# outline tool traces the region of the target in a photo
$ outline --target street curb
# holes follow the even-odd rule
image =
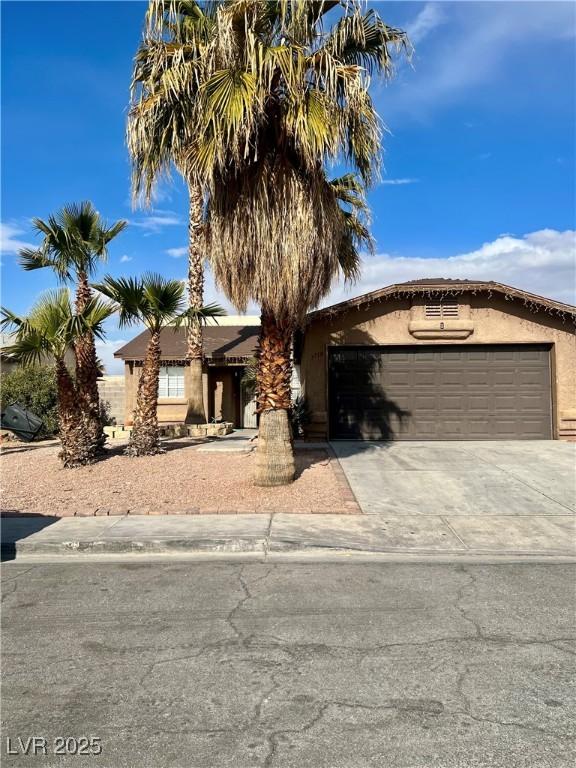
[[[334,558],[338,560],[353,558],[395,562],[549,562],[576,563],[576,555],[564,551],[528,552],[477,550],[443,551],[422,549],[417,551],[397,548],[346,548],[330,545],[308,544],[287,539],[276,539],[271,547],[267,538],[199,538],[115,539],[73,540],[57,542],[28,542],[24,540],[15,543],[12,549],[8,546],[3,547],[3,557],[20,561],[48,558],[69,559],[78,562],[119,557],[136,558],[150,556],[164,557],[199,556],[204,559],[214,556],[246,556],[264,561],[307,560]]]
[[[256,540],[235,537],[226,539],[222,538],[204,539],[185,538],[147,539],[143,540],[127,539],[99,539],[84,541],[77,540],[57,542],[28,542],[24,540],[16,543],[15,549],[18,556],[49,554],[73,554],[86,556],[108,554],[140,554],[153,553],[162,554],[196,552],[222,552],[226,553],[247,552],[253,552],[264,553],[265,539]]]
[[[176,562],[180,561],[196,563],[217,562],[246,562],[276,564],[289,563],[371,563],[415,565],[456,565],[460,564],[481,565],[535,564],[548,565],[576,565],[576,556],[531,554],[500,554],[476,552],[448,553],[376,552],[331,549],[270,551],[256,550],[233,551],[229,550],[188,550],[154,551],[147,549],[136,549],[117,553],[93,551],[76,552],[72,551],[51,553],[47,551],[20,554],[15,558],[2,561],[4,565],[55,563],[82,564],[129,562],[133,563]]]
[[[5,543],[1,550],[4,559],[26,560],[33,557],[70,558],[82,560],[105,557],[181,556],[200,555],[204,556],[242,555],[269,560],[281,558],[369,557],[458,561],[464,558],[501,560],[505,558],[528,560],[536,558],[545,562],[557,559],[576,562],[576,552],[570,546],[571,539],[561,530],[551,529],[555,537],[541,542],[533,535],[523,541],[508,537],[506,541],[463,541],[451,534],[443,521],[425,517],[378,518],[373,516],[357,515],[350,516],[332,515],[315,516],[269,512],[265,514],[226,517],[221,515],[142,517],[128,516],[79,518],[63,518],[52,524],[39,518],[16,521],[3,532]]]

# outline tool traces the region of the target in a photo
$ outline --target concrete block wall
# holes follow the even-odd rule
[[[106,375],[98,381],[99,394],[101,402],[109,402],[108,412],[117,425],[124,423],[125,407],[125,379],[123,375]]]

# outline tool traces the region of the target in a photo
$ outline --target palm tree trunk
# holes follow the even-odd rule
[[[278,324],[271,314],[263,310],[261,318],[262,325],[258,351],[258,392],[257,399],[260,416],[256,458],[255,484],[259,486],[276,486],[288,484],[294,480],[295,468],[289,410],[291,406],[291,351],[292,329],[286,324]]]
[[[136,408],[134,415],[134,421],[129,444],[126,450],[127,455],[137,456],[152,455],[162,452],[160,446],[157,413],[160,363],[160,331],[153,331],[149,341],[138,385]]]
[[[77,393],[71,376],[63,360],[56,360],[56,375],[58,398],[58,411],[59,437],[61,445],[60,457],[65,467],[73,467],[91,463],[94,459],[91,443],[89,426],[82,411],[78,409]]]
[[[190,307],[200,309],[203,305],[204,275],[203,220],[203,196],[201,187],[190,183],[189,190],[189,244],[188,267],[188,287]],[[193,424],[206,423],[206,414],[204,405],[202,372],[203,366],[203,341],[202,326],[198,323],[190,323],[187,327],[187,358],[190,369],[190,386],[186,422]]]
[[[74,348],[76,367],[76,384],[78,396],[78,406],[85,416],[90,436],[91,450],[94,456],[102,451],[106,438],[101,421],[98,385],[98,367],[94,337],[92,333],[86,333],[76,341]],[[78,275],[78,282],[76,296],[76,313],[82,313],[91,297],[91,291],[86,273],[81,271]]]

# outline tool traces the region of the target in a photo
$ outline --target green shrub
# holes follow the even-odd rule
[[[22,367],[2,376],[0,387],[0,397],[2,409],[13,403],[19,404],[43,420],[43,426],[38,436],[40,438],[50,436],[56,433],[58,428],[57,401],[57,391],[55,373],[53,367],[39,366],[37,367]]]

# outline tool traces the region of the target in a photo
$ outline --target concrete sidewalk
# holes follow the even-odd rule
[[[95,556],[196,555],[244,556],[263,560],[299,556],[313,557],[321,554],[377,556],[390,559],[458,561],[462,559],[500,560],[509,559],[576,560],[574,518],[570,516],[551,516],[469,518],[458,516],[378,516],[308,515],[267,513],[263,514],[181,516],[129,516],[58,519],[35,517],[3,518],[2,523],[2,545],[5,559],[61,558],[88,559]]]

